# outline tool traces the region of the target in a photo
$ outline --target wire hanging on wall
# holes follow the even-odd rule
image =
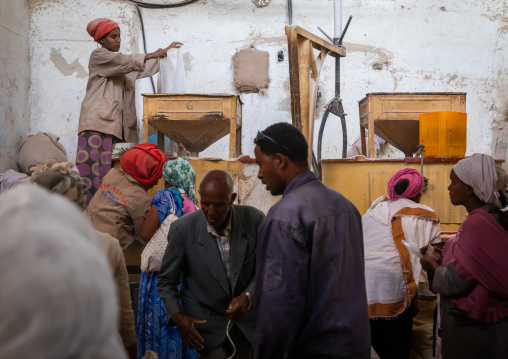
[[[147,8],[158,9],[170,8],[182,6],[190,4],[198,1],[200,0],[186,0],[175,3],[168,4],[164,4],[152,3],[143,1],[133,0],[126,0],[137,5],[141,7]]]

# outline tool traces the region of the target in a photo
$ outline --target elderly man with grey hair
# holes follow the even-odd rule
[[[257,229],[264,217],[264,213],[252,207],[232,204],[236,198],[233,178],[226,171],[212,170],[203,176],[199,187],[201,210],[186,215],[172,223],[168,236],[168,244],[159,273],[157,289],[166,309],[167,319],[170,325],[176,325],[185,343],[191,348],[198,350],[202,358],[219,358],[224,359],[234,354],[233,358],[251,358],[253,354],[253,326],[252,299],[254,295],[254,282]],[[228,332],[231,339],[227,339]]]

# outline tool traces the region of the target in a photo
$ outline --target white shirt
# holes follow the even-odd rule
[[[231,218],[232,216],[230,211],[228,222],[224,230],[224,235],[222,236],[218,235],[217,231],[207,221],[207,226],[208,232],[214,236],[216,240],[226,272],[227,278],[230,279],[231,257],[230,255],[231,251],[230,241],[231,225]]]

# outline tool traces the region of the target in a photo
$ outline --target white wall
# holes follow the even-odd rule
[[[3,1],[0,7],[0,122],[0,173],[10,168],[17,169],[16,160],[16,154],[21,138],[28,134],[29,107],[29,49],[28,45],[29,27],[29,13],[26,0]]]
[[[507,3],[500,1],[479,2],[472,0],[343,0],[343,25],[350,14],[354,17],[345,39],[347,57],[342,60],[341,96],[347,113],[349,143],[359,134],[357,102],[369,92],[467,92],[468,132],[468,154],[476,152],[495,153],[498,157],[506,158],[508,137],[506,91],[505,43],[508,26]],[[142,9],[149,52],[176,40],[184,42],[188,91],[196,93],[234,93],[232,58],[236,51],[251,45],[270,54],[270,86],[264,94],[243,94],[243,153],[253,156],[252,140],[257,130],[279,121],[291,121],[287,43],[284,28],[288,23],[287,0],[273,0],[267,7],[257,8],[250,0],[203,0],[183,7],[161,10]],[[79,111],[86,87],[88,57],[96,45],[86,32],[86,23],[96,17],[110,17],[120,23],[123,39],[122,52],[142,52],[139,21],[134,6],[125,1],[32,0],[31,15],[31,70],[32,74],[30,131],[48,130],[59,134],[71,160],[75,157]],[[333,36],[333,0],[293,0],[293,23],[321,36],[318,25]],[[342,151],[340,120],[330,115],[323,140],[323,158],[338,158]],[[324,106],[334,95],[334,61],[330,58],[326,61],[320,85],[321,96],[316,124],[318,129]],[[225,138],[203,152],[201,156],[228,157],[228,139]],[[138,105],[142,106],[140,93],[152,93],[148,79],[138,82]],[[277,63],[277,52],[284,50],[285,61]],[[384,151],[391,156],[401,155],[395,151]],[[143,112],[138,108],[138,119]]]

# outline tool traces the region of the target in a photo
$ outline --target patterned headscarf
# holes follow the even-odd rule
[[[409,168],[405,168],[397,172],[389,181],[388,185],[388,189],[389,199],[393,201],[400,198],[412,198],[417,196],[422,193],[423,188],[424,184],[424,180],[421,174],[417,170]],[[399,195],[395,192],[395,186],[401,179],[406,179],[410,182],[408,186],[403,194]]]
[[[84,182],[75,164],[68,162],[57,163],[55,160],[51,159],[42,164],[37,165],[31,168],[32,172],[30,181],[46,188],[52,192],[55,192],[63,195],[81,207],[83,204],[88,191]]]
[[[184,157],[179,157],[179,158],[165,162],[163,168],[163,177],[165,181],[178,188],[182,188],[191,199],[196,206],[198,203],[194,187],[196,179],[196,175],[194,170],[188,159]]]
[[[120,162],[123,170],[128,173],[137,181],[147,189],[156,184],[162,175],[163,164],[167,159],[163,152],[159,150],[155,144],[149,143],[143,143],[133,147],[122,155]]]
[[[119,28],[119,25],[115,22],[109,19],[105,18],[98,18],[88,23],[87,27],[87,31],[91,37],[93,37],[95,41],[99,43],[102,38],[115,28]]]

